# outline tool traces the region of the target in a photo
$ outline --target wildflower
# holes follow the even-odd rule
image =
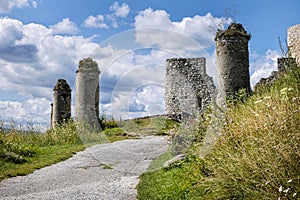
[[[287,183],[291,183],[292,181],[292,179],[291,179],[287,181]]]
[[[282,192],[287,193],[289,193],[287,192],[291,189],[289,188],[288,188]]]
[[[286,94],[286,91],[289,89],[286,87],[280,90],[280,94]]]
[[[266,97],[263,98],[265,99],[271,99],[271,97],[270,96],[266,96]]]
[[[281,185],[279,188],[279,192],[282,192],[283,191],[283,187]]]
[[[263,102],[263,100],[257,100],[259,101],[255,101],[254,104],[257,104]]]
[[[293,196],[294,197],[298,194],[296,193],[294,193]]]
[[[268,181],[264,184],[267,185],[271,182]]]

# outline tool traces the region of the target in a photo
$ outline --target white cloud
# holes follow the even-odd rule
[[[84,21],[83,26],[87,27],[88,28],[104,28],[106,29],[110,27],[108,26],[112,26],[114,28],[118,28],[121,22],[119,19],[121,18],[125,18],[129,13],[130,11],[130,7],[125,3],[124,3],[121,5],[120,6],[118,2],[114,2],[110,7],[109,10],[113,13],[103,15],[91,16],[93,15],[90,16]]]
[[[32,1],[31,3],[32,7],[37,8],[38,4],[38,2],[36,1]]]
[[[103,110],[107,114],[111,114],[117,117],[128,118],[144,116],[151,114],[162,114],[164,111],[164,92],[165,70],[165,59],[172,56],[171,52],[166,52],[162,50],[157,50],[153,49],[146,53],[141,50],[129,51],[126,53],[122,52],[122,54],[111,62],[107,69],[103,71],[101,80],[106,84],[110,84],[110,94],[108,91],[106,96],[101,98],[106,98],[105,102],[110,102],[102,106]],[[109,78],[114,79],[111,83],[107,81]]]
[[[85,38],[81,36],[68,36],[54,35],[53,29],[39,24],[32,23],[23,25],[20,21],[6,18],[0,19],[0,39],[1,47],[6,47],[0,50],[0,64],[1,68],[0,75],[0,94],[2,102],[0,112],[2,117],[7,119],[13,114],[15,119],[22,119],[29,113],[38,115],[36,117],[42,117],[41,121],[48,122],[50,118],[49,110],[52,97],[53,88],[56,83],[57,79],[62,78],[66,79],[72,88],[75,89],[75,72],[77,69],[79,60],[87,57],[93,55],[96,49],[101,49],[103,58],[107,59],[107,56],[113,54],[113,50],[108,47],[102,49],[98,44],[91,42],[92,38]],[[15,102],[14,98],[4,96],[7,92],[21,96],[24,99],[29,99],[25,102]],[[39,105],[40,101],[45,103]],[[1,33],[6,33],[2,37]]]
[[[151,7],[142,11],[135,17],[135,21],[134,25],[136,29],[137,34],[136,38],[139,43],[146,46],[152,45],[156,45],[160,47],[165,47],[177,49],[182,48],[182,44],[175,38],[178,37],[178,33],[183,34],[184,36],[196,41],[198,45],[204,47],[204,48],[211,47],[215,44],[214,39],[215,34],[218,28],[223,28],[227,24],[231,23],[231,19],[213,17],[211,13],[207,13],[205,16],[201,16],[197,15],[193,17],[186,17],[181,20],[182,21],[176,22],[171,21],[169,14],[163,10],[153,10]],[[158,30],[155,35],[154,32],[149,34],[146,28],[150,28],[165,29],[169,30],[169,34],[161,33],[160,34]]]
[[[0,3],[0,13],[9,13],[14,8],[23,8],[28,6],[32,6],[32,7],[36,8],[38,4],[36,1],[28,0],[1,0]]]
[[[35,124],[39,124],[45,126],[49,125],[50,121],[49,121],[51,110],[50,106],[50,102],[44,98],[33,98],[35,99],[30,99],[22,102],[8,101],[0,101],[0,107],[1,119],[6,121],[13,120],[20,123],[20,122],[24,123],[25,122],[32,122]]]
[[[109,7],[110,11],[113,11],[113,15],[117,16],[118,17],[125,18],[128,14],[130,11],[130,7],[125,3],[124,3],[121,5],[120,6],[118,2],[114,2],[110,7],[110,9]]]
[[[270,49],[262,56],[260,56],[254,52],[250,56],[251,61],[250,66],[250,79],[251,87],[253,88],[258,81],[262,78],[266,78],[270,76],[273,71],[277,71],[277,58],[281,57],[280,56],[280,54],[278,51],[270,50]]]
[[[68,18],[64,18],[61,22],[59,22],[56,24],[52,26],[49,27],[53,30],[53,34],[70,34],[70,35],[78,33],[79,30],[78,29],[77,25]]]
[[[105,23],[104,22],[104,16],[102,15],[98,15],[96,16],[89,16],[84,22],[84,26],[88,28],[105,28],[105,29],[109,28],[107,24]]]
[[[0,25],[1,23],[0,30],[0,48],[8,47],[14,45],[16,41],[22,39],[23,35],[23,26],[22,22],[19,21],[14,19],[6,18],[0,18]]]
[[[139,12],[139,13],[135,18],[135,24],[134,24],[136,28],[150,27],[154,27],[171,29],[173,26],[172,22],[171,22],[169,14],[164,10],[155,10],[155,11],[151,8],[149,8],[144,10]]]

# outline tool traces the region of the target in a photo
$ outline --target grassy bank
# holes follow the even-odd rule
[[[9,177],[20,175],[25,175],[30,173],[37,169],[59,162],[68,158],[77,152],[82,150],[94,144],[105,143],[130,138],[129,136],[115,132],[112,134],[106,134],[105,132],[99,133],[91,133],[83,131],[80,132],[76,131],[76,124],[73,122],[69,122],[55,129],[50,130],[45,133],[38,132],[33,129],[25,131],[18,128],[12,123],[8,129],[0,129],[0,180]],[[110,129],[107,129],[106,132]]]
[[[138,186],[138,193],[139,199],[216,199],[300,199],[300,150],[299,146],[300,142],[300,69],[298,68],[287,72],[271,86],[267,86],[261,87],[259,91],[249,98],[234,102],[228,106],[225,122],[221,133],[216,144],[212,150],[204,159],[200,159],[198,155],[201,150],[201,140],[196,141],[189,150],[188,157],[184,160],[173,164],[172,166],[142,175],[140,184]]]
[[[30,173],[37,169],[59,162],[68,158],[77,152],[82,150],[89,146],[100,143],[104,143],[133,138],[143,135],[143,136],[156,134],[163,135],[167,134],[170,129],[174,127],[175,122],[161,117],[154,118],[136,119],[123,121],[107,120],[103,120],[104,130],[100,133],[88,133],[84,127],[80,127],[80,132],[76,130],[77,125],[73,122],[66,123],[55,129],[50,130],[45,133],[40,133],[30,126],[26,131],[16,125],[12,122],[8,128],[0,130],[0,181],[5,178],[20,175],[25,175]],[[0,127],[4,126],[3,122]]]

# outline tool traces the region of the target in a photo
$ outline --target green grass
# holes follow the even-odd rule
[[[121,128],[130,135],[145,135],[143,136],[152,135],[169,135],[170,130],[178,126],[178,123],[172,120],[163,118],[164,117],[156,117],[152,118],[138,119],[128,120],[121,122],[119,127]]]
[[[21,175],[25,175],[30,173],[37,169],[62,161],[70,157],[75,153],[82,150],[91,145],[102,143],[112,142],[120,140],[135,138],[139,135],[148,135],[155,132],[161,134],[167,132],[175,123],[171,120],[166,120],[162,118],[151,119],[151,118],[143,119],[131,120],[124,122],[118,122],[114,120],[104,120],[106,129],[99,133],[89,133],[86,128],[71,121],[62,125],[62,126],[49,130],[45,133],[41,133],[30,127],[29,131],[24,131],[12,121],[8,130],[0,130],[0,181],[5,178]],[[127,134],[130,127],[135,127],[130,131],[131,135]],[[0,127],[3,127],[3,122],[0,122]],[[108,169],[109,165],[104,167]],[[137,133],[133,131],[139,131]]]
[[[172,153],[171,149],[167,150],[166,152],[159,156],[151,162],[148,168],[149,171],[154,171],[158,169],[162,168],[164,163],[174,157],[174,155]]]
[[[300,150],[299,146],[300,142],[300,67],[287,72],[271,86],[260,87],[259,92],[248,98],[232,102],[228,107],[224,126],[215,146],[205,158],[201,160],[198,156],[195,160],[185,160],[175,164],[173,167],[159,170],[154,172],[149,172],[141,176],[141,181],[138,186],[138,191],[139,199],[253,199],[300,199]],[[190,156],[199,155],[202,147],[200,139],[189,151]]]
[[[49,130],[45,133],[36,132],[33,128],[30,132],[17,128],[12,122],[8,130],[0,130],[0,181],[5,178],[21,175],[25,175],[30,173],[37,169],[62,161],[70,157],[75,153],[84,149],[87,147],[95,144],[111,142],[131,138],[124,133],[120,134],[121,128],[118,132],[118,128],[108,128],[100,133],[90,133],[80,126],[80,133],[77,129],[79,125],[73,122],[68,122],[57,128]]]
[[[86,147],[83,145],[61,145],[57,146],[53,146],[41,147],[36,151],[34,155],[30,156],[24,156],[24,158],[27,161],[21,164],[17,164],[13,162],[8,162],[4,160],[0,159],[0,180],[10,177],[21,175],[26,175],[33,172],[35,170],[64,160],[70,157],[75,153],[84,149]]]
[[[209,173],[208,172],[203,161],[194,155],[189,155],[185,160],[176,162],[166,168],[152,172],[148,172],[140,176],[141,180],[137,187],[138,191],[138,199],[145,200],[165,200],[169,199],[171,200],[194,199],[194,197],[203,194],[204,192],[202,188],[195,187],[200,178],[205,174]]]

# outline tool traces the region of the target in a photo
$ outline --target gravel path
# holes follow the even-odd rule
[[[96,145],[76,154],[72,157],[65,161],[37,170],[33,173],[26,176],[10,178],[0,182],[0,199],[40,199],[90,199],[113,200],[121,199],[124,200],[129,199],[131,200],[136,199],[137,192],[135,188],[139,181],[138,177],[146,170],[152,160],[167,150],[167,139],[163,137],[156,137],[152,136],[141,139],[133,140],[125,140],[107,144]]]

